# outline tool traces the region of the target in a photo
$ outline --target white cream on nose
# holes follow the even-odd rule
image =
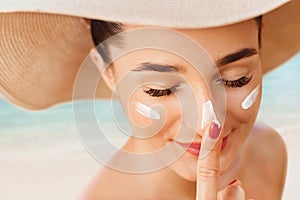
[[[211,101],[212,100],[210,100],[206,101],[203,105],[202,110],[202,121],[201,125],[203,129],[204,128],[211,122],[212,122],[216,123],[219,127],[220,129],[220,123],[217,118],[214,110],[213,105]]]

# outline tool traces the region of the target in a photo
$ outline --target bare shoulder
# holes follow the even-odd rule
[[[81,193],[77,200],[84,200],[105,199],[115,199],[112,194],[115,194],[115,191],[112,191],[112,189],[117,189],[117,184],[113,185],[112,184],[116,182],[114,179],[115,175],[114,170],[108,168],[104,166],[103,166],[84,189]]]
[[[250,171],[247,176],[257,177],[256,182],[257,187],[259,185],[257,179],[259,179],[262,186],[268,185],[269,193],[265,186],[264,192],[267,192],[263,196],[268,199],[280,199],[284,186],[286,174],[287,162],[287,152],[285,144],[282,138],[277,131],[263,123],[256,123],[245,144],[245,157],[247,157],[247,161],[248,166],[254,166]]]
[[[257,156],[258,156],[267,161],[271,161],[270,165],[271,164],[278,164],[283,165],[287,160],[287,152],[284,140],[283,139],[276,130],[265,124],[260,122],[255,124],[253,129],[250,135],[249,136],[249,141],[252,146],[253,144],[255,148],[252,148],[252,153],[253,153]]]

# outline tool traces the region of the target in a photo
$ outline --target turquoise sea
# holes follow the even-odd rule
[[[74,124],[72,108],[72,104],[68,103],[62,104],[43,111],[29,111],[18,108],[0,99],[0,144],[6,144],[24,140],[45,140],[58,139],[69,134],[74,134]],[[299,54],[282,66],[265,75],[263,85],[263,98],[258,118],[278,129],[285,127],[293,129],[299,128],[300,112],[300,54]],[[97,101],[96,104],[97,110],[101,112],[101,117],[109,126],[110,118],[105,111],[110,105],[110,102],[106,101]]]

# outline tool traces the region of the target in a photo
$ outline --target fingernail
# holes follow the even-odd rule
[[[235,179],[233,181],[228,184],[228,185],[232,185],[238,181]]]
[[[217,139],[219,137],[220,133],[220,129],[218,124],[214,123],[210,126],[210,129],[209,134],[212,139]]]
[[[220,134],[220,124],[217,118],[211,101],[209,99],[208,101],[204,103],[202,110],[202,128],[204,128],[208,126],[210,124],[209,130],[205,129],[207,130],[203,137],[203,139],[201,145],[200,153],[199,157],[200,159],[204,159],[210,152],[213,148],[217,142],[219,140],[217,140]]]
[[[199,158],[202,159],[206,157],[214,147],[218,140],[220,133],[220,129],[219,125],[213,122],[210,126],[209,129],[205,134],[202,141],[201,146]]]

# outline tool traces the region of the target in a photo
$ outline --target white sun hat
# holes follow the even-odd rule
[[[270,0],[266,1],[258,0],[166,0],[162,1],[128,0],[41,0],[0,0],[0,95],[12,102],[27,109],[42,109],[60,103],[72,100],[72,92],[76,74],[82,62],[94,46],[90,30],[90,19],[97,19],[124,23],[167,27],[174,28],[202,28],[222,26],[239,22],[263,15],[262,45],[261,54],[264,74],[278,66],[300,51],[300,0],[291,1],[285,0]],[[100,98],[106,96],[108,90],[102,86],[98,90],[96,97]]]

